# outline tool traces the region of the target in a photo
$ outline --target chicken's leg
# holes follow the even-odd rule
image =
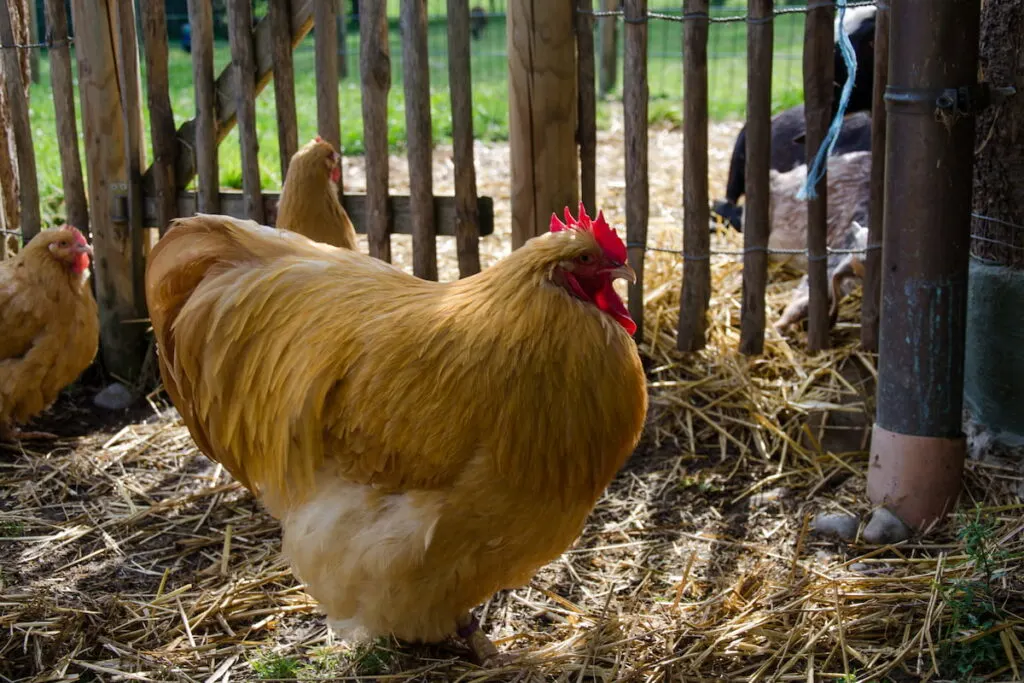
[[[471,613],[467,613],[457,624],[457,633],[468,645],[476,662],[481,665],[496,664],[500,658],[497,648],[482,631],[477,620]]]
[[[25,440],[55,440],[59,438],[56,434],[38,431],[22,431],[8,424],[0,424],[0,442],[4,441],[15,442]]]

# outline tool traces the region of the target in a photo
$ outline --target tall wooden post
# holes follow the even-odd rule
[[[575,42],[573,38],[573,0],[553,0],[543,3],[513,2],[509,4],[507,20],[509,63],[509,89],[510,157],[512,192],[512,247],[518,248],[531,238],[548,230],[551,214],[569,206],[575,214],[579,199],[578,160],[576,145],[577,102]]]
[[[950,512],[960,492],[966,443],[962,430],[962,409],[975,128],[973,101],[962,94],[977,86],[980,6],[975,0],[899,0],[891,5],[889,83],[884,99],[888,110],[882,268],[882,292],[876,423],[873,431],[866,492],[875,504],[883,504],[909,525],[921,529]]]
[[[72,0],[72,13],[75,29],[75,53],[78,63],[79,87],[85,144],[89,202],[95,262],[96,293],[99,306],[101,330],[101,357],[108,372],[130,381],[137,377],[146,348],[145,323],[135,322],[146,304],[136,300],[133,279],[132,236],[124,198],[130,184],[127,151],[125,103],[120,94],[119,74],[122,69],[117,57],[135,62],[130,72],[138,74],[138,50],[127,50],[121,53],[117,0]],[[135,101],[127,103],[130,115],[140,117],[138,124],[141,130],[141,88],[134,88]],[[138,167],[144,166],[140,157]]]

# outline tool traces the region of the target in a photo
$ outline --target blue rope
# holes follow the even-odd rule
[[[847,78],[842,90],[838,109],[831,125],[816,155],[812,165],[808,172],[806,182],[796,195],[796,199],[802,201],[817,198],[815,187],[826,172],[826,157],[831,155],[842,127],[845,114],[853,88],[857,69],[856,55],[848,35],[843,25],[848,0],[837,0],[839,11],[838,20],[839,46],[847,71]]]

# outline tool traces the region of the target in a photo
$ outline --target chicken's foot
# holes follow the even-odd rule
[[[471,614],[467,613],[457,624],[457,635],[464,640],[469,647],[475,662],[483,666],[500,664],[502,658],[493,642],[484,634],[480,628],[478,620]]]
[[[9,425],[0,425],[0,441],[5,441],[14,442],[28,440],[55,440],[59,438],[58,435],[47,432],[37,431],[23,431]]]

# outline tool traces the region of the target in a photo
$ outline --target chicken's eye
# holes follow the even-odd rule
[[[587,253],[583,253],[578,259],[581,264],[587,265],[591,264],[595,261],[595,257],[591,254]]]
[[[58,246],[63,248],[68,246],[68,242],[65,240],[61,240],[60,242],[59,240]]]

